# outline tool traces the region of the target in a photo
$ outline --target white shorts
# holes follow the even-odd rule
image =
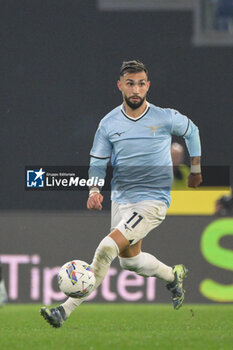
[[[124,204],[119,204],[112,201],[111,220],[111,231],[114,229],[118,229],[132,245],[136,243],[140,240],[144,238],[150,231],[160,225],[165,218],[167,210],[167,206],[164,202],[155,200],[145,200],[136,203]]]

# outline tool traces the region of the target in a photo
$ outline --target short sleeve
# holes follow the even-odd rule
[[[178,111],[172,109],[170,110],[171,112],[172,123],[171,134],[173,135],[180,136],[184,136],[188,129],[189,125],[189,119],[185,116],[178,112]]]
[[[107,158],[111,157],[112,147],[112,146],[111,142],[110,142],[105,129],[101,122],[100,123],[95,135],[93,145],[91,151],[90,150],[90,155],[97,158]]]

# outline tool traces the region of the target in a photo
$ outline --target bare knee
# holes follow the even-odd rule
[[[126,250],[130,245],[130,243],[118,229],[114,229],[109,235],[109,237],[110,237],[114,240],[117,245],[119,249],[119,253],[120,253]]]
[[[126,248],[126,249],[119,254],[120,257],[124,258],[128,258],[133,257],[139,254],[140,254],[142,245],[142,240],[139,241],[135,244]]]
[[[141,263],[141,259],[142,253],[141,255],[142,239],[135,244],[127,248],[120,254],[119,255],[119,260],[120,264],[123,269],[132,271],[136,271],[139,265],[140,267]]]

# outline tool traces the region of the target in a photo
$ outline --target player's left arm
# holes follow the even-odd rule
[[[189,119],[185,116],[181,114],[177,111],[171,110],[172,114],[172,134],[179,136],[183,136],[190,156],[191,162],[190,173],[188,179],[188,186],[196,188],[202,183],[201,164],[201,145],[198,127]]]
[[[201,157],[191,157],[191,168],[190,173],[188,177],[188,187],[193,187],[195,188],[199,186],[202,182],[201,166],[201,162],[200,161]]]
[[[197,126],[189,119],[188,121],[188,125],[187,130],[183,136],[191,159],[191,163],[190,172],[188,179],[188,186],[191,187],[195,188],[199,186],[202,182],[201,165],[201,145],[200,141],[199,130]]]

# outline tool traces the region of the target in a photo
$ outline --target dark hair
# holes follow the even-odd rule
[[[146,74],[148,79],[148,71],[146,67],[143,63],[138,60],[131,60],[129,61],[124,61],[120,69],[120,77],[123,76],[128,73],[136,73],[144,71]]]

